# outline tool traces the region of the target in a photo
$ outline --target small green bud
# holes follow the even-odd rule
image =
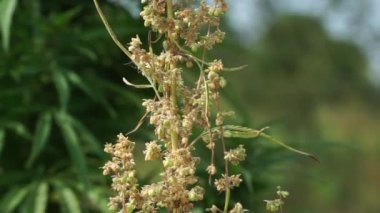
[[[126,204],[126,212],[129,213],[133,213],[134,209],[135,209],[135,205],[129,202],[129,203]]]
[[[218,112],[217,117],[215,121],[215,123],[218,127],[219,126],[223,125],[224,121],[224,120],[223,116],[219,113]]]
[[[204,194],[204,190],[203,188],[199,186],[195,186],[195,187],[191,189],[188,195],[189,196],[189,200],[195,202],[193,201],[198,201],[203,200]]]
[[[163,41],[162,45],[163,45],[164,50],[168,50],[169,48],[168,42],[166,41],[167,40]]]
[[[220,87],[223,88],[226,86],[227,82],[225,79],[226,78],[221,77],[219,83]]]
[[[218,74],[216,72],[212,71],[210,73],[209,71],[207,78],[208,76],[208,79],[212,81],[218,77]]]
[[[219,16],[223,14],[223,10],[220,8],[216,8],[214,11],[213,15],[215,16]]]
[[[191,48],[191,49],[193,52],[197,52],[198,48],[196,45],[192,45]]]
[[[192,68],[193,66],[193,64],[190,60],[186,62],[186,67],[188,68]]]
[[[169,159],[165,159],[163,162],[164,167],[167,168],[173,166],[174,164],[173,160]]]
[[[209,82],[208,85],[208,87],[212,90],[214,90],[216,87],[214,83],[213,82]]]

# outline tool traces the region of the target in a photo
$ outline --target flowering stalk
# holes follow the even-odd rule
[[[204,189],[198,182],[198,178],[195,174],[200,158],[194,156],[196,152],[196,143],[202,139],[211,153],[211,161],[207,169],[210,182],[214,177],[214,184],[217,191],[225,193],[225,203],[222,211],[214,205],[207,210],[214,213],[219,212],[241,213],[245,211],[240,203],[236,203],[231,210],[229,204],[232,189],[238,187],[242,180],[239,174],[229,174],[229,165],[235,166],[245,159],[247,153],[242,145],[227,151],[225,138],[232,137],[251,138],[261,136],[267,136],[260,130],[254,130],[244,127],[233,126],[224,124],[224,118],[234,114],[222,110],[220,102],[220,90],[226,86],[226,81],[222,76],[224,72],[243,68],[225,68],[221,60],[217,59],[206,61],[205,53],[212,49],[214,45],[222,42],[225,34],[220,29],[220,16],[228,10],[225,0],[202,1],[188,0],[177,1],[169,0],[142,0],[144,7],[140,14],[144,20],[144,25],[151,28],[148,41],[148,51],[142,47],[142,42],[138,36],[132,39],[126,48],[118,40],[98,4],[97,0],[93,0],[97,10],[107,30],[115,43],[131,60],[149,83],[145,85],[136,85],[123,78],[125,84],[138,88],[149,88],[154,90],[156,96],[141,103],[149,116],[149,123],[154,127],[155,139],[147,143],[143,152],[146,161],[155,160],[161,161],[164,170],[159,175],[163,178],[158,182],[142,186],[138,185],[133,157],[134,144],[127,135],[120,134],[116,144],[107,144],[104,151],[111,155],[112,159],[103,166],[104,174],[112,177],[112,189],[116,192],[115,196],[110,198],[109,207],[123,213],[140,212],[157,212],[160,208],[175,213],[190,212],[196,202],[202,200],[204,195]],[[218,173],[215,164],[215,148],[218,144],[223,149],[225,169],[223,174]],[[195,82],[184,82],[183,73],[192,71],[194,64],[199,71],[199,79]],[[163,51],[156,55],[151,44],[156,42],[161,42]],[[199,128],[205,131],[196,137],[193,133],[194,128]],[[273,139],[274,142],[300,153],[307,154],[286,146],[281,142]],[[202,58],[197,58],[197,52],[202,49]],[[145,116],[131,133],[137,130]],[[156,41],[152,40],[153,33],[157,37]]]

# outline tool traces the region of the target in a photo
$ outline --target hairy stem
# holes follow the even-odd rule
[[[173,18],[173,4],[172,0],[168,0],[166,1],[167,5],[167,17],[169,18]]]
[[[177,85],[176,74],[177,73],[173,72],[172,77],[170,92],[170,98],[172,106],[173,113],[176,117],[177,115],[177,110],[176,89]],[[176,131],[177,127],[176,126],[176,122],[175,118],[172,122],[171,129],[171,140],[172,150],[176,150],[178,147],[177,142],[178,144],[178,134]]]
[[[230,188],[229,184],[229,180],[227,181],[226,182],[226,188],[225,201],[224,208],[223,212],[226,213],[228,212],[228,208],[229,204],[231,191]],[[227,152],[224,138],[224,129],[222,124],[219,128],[219,130],[221,134],[221,140],[223,151],[223,153],[225,153]],[[224,160],[225,166],[225,176],[228,180],[229,176],[229,167],[228,160],[226,159]],[[217,107],[219,113],[221,110],[220,104],[220,100],[219,97],[217,101]]]

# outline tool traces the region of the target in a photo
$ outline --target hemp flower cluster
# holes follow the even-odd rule
[[[266,209],[270,212],[275,212],[281,210],[282,213],[282,207],[284,204],[284,199],[288,197],[290,192],[282,190],[280,186],[277,187],[277,191],[276,193],[278,197],[277,199],[269,200],[264,200],[264,201],[266,204]]]
[[[139,185],[136,176],[135,164],[133,158],[134,144],[126,135],[120,134],[115,145],[107,144],[104,150],[113,157],[104,167],[104,175],[112,175],[112,188],[117,194],[110,199],[109,205],[110,209],[117,209],[121,212],[157,212],[160,208],[175,213],[190,212],[196,202],[203,199],[205,191],[200,184],[196,174],[199,157],[195,157],[197,141],[203,140],[205,145],[210,151],[210,159],[201,159],[210,161],[207,171],[210,176],[210,180],[216,176],[220,177],[214,179],[214,184],[217,191],[225,193],[225,205],[222,211],[214,205],[208,210],[212,212],[222,212],[241,213],[246,211],[239,202],[230,208],[230,190],[239,186],[242,181],[239,174],[229,174],[229,167],[237,165],[246,158],[246,151],[242,145],[227,151],[224,135],[224,118],[234,113],[222,111],[220,99],[220,90],[226,86],[226,81],[222,75],[227,70],[220,59],[206,60],[205,52],[212,49],[214,45],[222,42],[226,34],[220,30],[220,16],[226,12],[228,7],[224,0],[202,1],[188,0],[179,1],[171,0],[142,0],[144,7],[140,14],[144,21],[144,26],[152,28],[145,46],[138,35],[130,40],[126,48],[120,47],[137,67],[139,72],[147,79],[149,85],[135,85],[125,80],[126,84],[140,88],[150,88],[154,90],[156,96],[143,101],[142,105],[146,110],[150,124],[154,127],[155,139],[147,144],[143,152],[146,161],[156,160],[162,162],[161,181],[143,186]],[[193,71],[195,67],[199,70],[199,79],[195,82],[184,82],[183,73]],[[216,159],[215,146],[221,147],[224,155],[222,159]],[[156,53],[151,45],[158,42],[162,43],[162,52]],[[224,171],[218,172],[216,166],[216,160],[221,160],[225,165]],[[201,135],[194,135],[194,128],[205,130]],[[98,6],[96,0],[94,2],[107,28],[107,24]]]

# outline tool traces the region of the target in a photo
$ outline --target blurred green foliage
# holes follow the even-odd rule
[[[0,212],[107,212],[106,205],[109,189],[109,184],[99,169],[107,159],[102,150],[105,141],[112,141],[117,133],[130,131],[144,113],[140,106],[142,98],[153,94],[149,91],[142,91],[125,87],[121,80],[122,75],[134,82],[142,81],[136,70],[115,46],[101,24],[92,4],[84,0],[49,1],[29,0],[0,0],[0,19],[3,49],[0,53]],[[263,199],[271,198],[277,184],[290,191],[290,199],[285,206],[286,212],[377,212],[375,191],[357,180],[361,178],[375,183],[379,174],[363,168],[362,163],[371,168],[375,168],[376,152],[379,137],[376,120],[380,118],[378,92],[372,89],[367,77],[368,65],[364,54],[351,42],[335,40],[329,37],[317,19],[304,16],[284,16],[277,19],[258,42],[251,49],[237,42],[232,32],[227,33],[227,41],[215,51],[214,55],[224,60],[229,67],[250,63],[246,70],[228,74],[228,85],[224,95],[224,105],[236,112],[238,117],[232,123],[260,128],[270,124],[272,133],[297,147],[301,147],[318,155],[322,163],[318,166],[261,140],[242,140],[249,151],[248,158],[241,167],[231,168],[243,174],[243,186],[231,196],[233,200],[241,200],[245,208],[263,213]],[[146,39],[147,33],[139,19],[135,19],[127,12],[113,5],[103,3],[104,9],[121,40],[128,41],[130,37],[138,33],[142,39]],[[208,184],[208,178],[204,169],[209,162],[202,160],[200,172],[207,194],[202,209],[223,202]],[[139,173],[145,183],[157,179],[157,166],[137,158]],[[138,148],[151,137],[150,128],[144,124],[140,132],[132,136],[139,142]],[[209,156],[207,151],[200,143],[198,156]],[[233,148],[235,138],[227,143]],[[270,185],[274,190],[267,190]]]
[[[14,6],[6,6],[17,2],[4,0],[1,3],[2,28],[4,51],[0,51],[0,145],[1,149],[0,164],[0,212],[56,212],[58,208],[65,212],[96,211],[106,211],[105,205],[109,191],[108,184],[102,176],[100,168],[106,159],[102,147],[105,140],[112,140],[119,131],[126,131],[133,128],[134,122],[142,113],[139,108],[142,93],[126,89],[120,80],[125,70],[132,79],[137,76],[133,67],[124,65],[127,61],[113,45],[100,22],[92,4],[87,1],[19,1],[10,27]],[[111,18],[122,35],[128,37],[138,32],[144,35],[145,31],[138,27],[140,23],[122,11]]]
[[[229,82],[240,82],[240,86],[227,91],[230,95],[240,94],[242,111],[247,111],[254,125],[262,126],[269,125],[273,134],[293,145],[315,153],[321,161],[320,165],[316,166],[306,161],[289,162],[293,157],[287,156],[273,174],[278,177],[277,182],[286,183],[281,185],[290,191],[290,198],[285,206],[285,212],[376,212],[380,210],[376,200],[379,194],[376,190],[371,190],[368,185],[379,186],[379,174],[377,167],[379,148],[379,122],[380,114],[378,110],[380,105],[379,92],[370,82],[368,76],[368,64],[365,54],[355,45],[349,42],[331,38],[316,18],[298,15],[284,15],[275,19],[258,42],[248,50],[236,46],[236,41],[231,39],[227,50],[221,48],[218,55],[227,55],[230,63],[248,63],[250,70],[230,77]]]

